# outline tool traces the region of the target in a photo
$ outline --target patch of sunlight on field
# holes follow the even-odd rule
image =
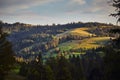
[[[91,29],[89,28],[77,28],[75,29],[69,30],[63,33],[56,35],[56,37],[61,37],[65,35],[78,35],[84,37],[88,37],[94,35],[92,36],[96,36],[97,35],[87,32]]]
[[[110,41],[110,37],[91,37],[93,38],[88,38],[81,40],[72,40],[58,45],[60,46],[56,47],[59,48],[61,52],[65,51],[69,51],[73,49],[75,50],[76,49],[81,49],[79,48],[83,49],[87,49],[85,50],[95,48],[102,46],[104,46]],[[52,49],[45,54],[48,54],[44,57],[47,58],[51,56],[55,56],[58,54],[53,52],[55,49]],[[85,54],[85,52],[73,52],[72,54],[78,55],[81,54]],[[69,56],[68,54],[67,57]]]
[[[72,42],[73,41],[68,41],[68,42],[60,44],[59,47],[60,50],[63,51],[68,51],[73,48],[75,48],[73,47],[77,45]],[[71,46],[71,44],[72,44],[72,45]]]
[[[71,34],[78,34],[82,36],[88,36],[93,35],[85,30],[89,30],[89,28],[77,28],[72,30],[71,29]]]
[[[89,49],[96,48],[102,46],[104,46],[106,43],[107,42],[110,40],[110,37],[92,37],[94,38],[89,38],[82,40],[75,40],[69,41],[65,43],[59,45],[59,48],[62,50],[67,51],[65,50],[76,49],[82,48]]]

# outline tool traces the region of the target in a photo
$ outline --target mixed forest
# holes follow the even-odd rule
[[[81,22],[74,22],[66,24],[38,25],[27,24],[18,22],[12,24],[1,21],[0,22],[0,80],[120,80],[120,26],[109,23],[110,24],[95,22],[89,22],[85,23]],[[111,14],[111,16],[113,16],[117,18],[118,19],[117,23],[119,23],[120,21],[120,8],[119,10],[120,1],[118,0],[113,0],[112,6],[116,8],[116,13]]]

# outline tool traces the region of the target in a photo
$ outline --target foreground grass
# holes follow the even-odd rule
[[[5,80],[25,80],[25,77],[19,75],[14,72],[9,72],[7,76],[5,76]]]
[[[25,80],[25,77],[19,75],[20,67],[20,65],[19,64],[15,64],[14,68],[9,72],[8,71],[8,75],[5,76],[5,80]]]

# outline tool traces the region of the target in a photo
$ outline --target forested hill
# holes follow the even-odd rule
[[[28,24],[17,22],[12,24],[8,23],[7,23],[0,21],[0,25],[1,24],[3,28],[8,29],[10,32],[10,30],[13,31],[19,30],[23,30],[27,28],[37,28],[35,27],[43,28],[48,27],[46,28],[51,28],[55,29],[53,28],[58,29],[63,29],[61,28],[68,29],[76,28],[83,27],[87,27],[85,26],[89,27],[91,27],[95,26],[93,27],[106,26],[116,26],[112,24],[108,24],[96,22],[86,22],[88,23],[78,22],[76,23],[74,22],[66,24],[61,24],[63,25],[59,24],[45,25],[36,25]]]
[[[61,24],[54,25],[56,24],[50,25],[34,25],[22,23],[17,22],[12,24],[6,23],[5,23],[1,21],[1,23],[0,21],[3,31],[9,34],[8,38],[11,43],[12,41],[14,52],[15,50],[16,56],[25,58],[26,59],[34,59],[41,51],[46,57],[46,55],[48,56],[52,54],[50,53],[54,53],[52,55],[54,54],[72,51],[73,48],[71,46],[67,47],[66,45],[68,45],[70,40],[71,41],[71,43],[76,44],[81,43],[82,40],[82,43],[88,43],[87,45],[91,42],[84,42],[86,41],[92,41],[90,40],[97,42],[103,42],[104,40],[103,38],[107,39],[105,41],[111,36],[114,36],[109,34],[108,33],[110,29],[111,28],[115,27],[114,25],[110,24],[101,23],[95,22],[82,23],[82,22],[75,23],[71,23],[60,25]],[[91,45],[96,47],[102,44],[103,43],[98,43],[94,45]],[[77,45],[77,46],[78,47],[74,49],[78,50],[80,48],[81,50],[81,45]],[[60,46],[64,45],[67,50],[65,50]],[[93,38],[95,37],[100,37],[98,38]],[[57,53],[55,52],[56,50],[57,48]],[[62,35],[63,36],[58,36],[58,35]],[[87,44],[83,45],[84,46]],[[76,47],[76,46],[72,46],[75,47]],[[84,51],[83,48],[82,50]],[[73,42],[72,40],[74,40]],[[73,44],[69,44],[71,45]],[[87,39],[89,40],[86,40]]]

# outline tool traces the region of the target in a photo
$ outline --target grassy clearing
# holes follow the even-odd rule
[[[69,41],[61,44],[56,48],[59,48],[61,52],[65,51],[69,52],[70,50],[77,49],[81,49],[79,48],[83,49],[87,49],[85,50],[95,48],[102,46],[106,46],[104,45],[108,44],[106,43],[110,41],[110,37],[90,37],[92,38],[87,38],[83,40],[75,40]],[[53,52],[55,49],[50,49],[52,50],[48,51],[46,57],[45,55],[46,58],[51,56],[55,56],[58,54]],[[74,54],[79,55],[80,54],[84,54],[84,52],[73,52],[75,53],[71,53]],[[51,53],[53,54],[50,54]]]
[[[25,77],[23,77],[13,72],[9,72],[7,76],[5,76],[5,80],[25,80]]]
[[[56,37],[60,37],[66,35],[78,35],[83,37],[87,37],[93,35],[95,36],[96,35],[88,32],[90,29],[91,28],[75,28],[77,29],[73,29],[60,34],[56,35]]]
[[[20,65],[19,64],[15,64],[14,68],[9,72],[8,71],[8,75],[5,76],[5,80],[25,80],[25,77],[19,75],[20,67]]]
[[[110,37],[92,37],[94,38],[85,39],[80,42],[78,48],[84,48],[88,49],[95,48],[102,46],[104,46],[110,39]]]
[[[90,29],[88,28],[77,28],[70,31],[70,33],[74,35],[75,34],[82,36],[87,36],[94,35],[86,31]]]
[[[67,51],[71,49],[78,49],[80,48],[85,49],[83,48],[90,49],[100,47],[100,46],[104,46],[106,43],[107,42],[110,40],[110,37],[92,37],[94,38],[89,38],[82,40],[75,40],[69,41],[65,43],[59,45],[60,50]]]

